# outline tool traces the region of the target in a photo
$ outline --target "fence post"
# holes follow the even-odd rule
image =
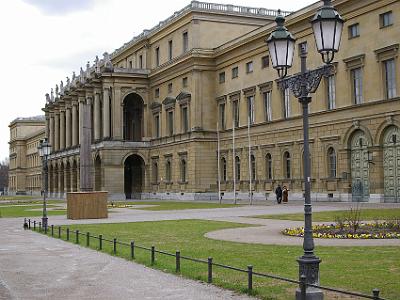
[[[178,249],[176,252],[176,273],[179,273],[180,271],[180,252]]]
[[[131,249],[131,259],[133,260],[135,258],[134,249],[134,241],[131,241],[130,245]]]
[[[117,251],[116,247],[116,243],[117,239],[115,237],[113,240],[113,252],[115,255]]]
[[[54,237],[54,225],[51,225],[51,236]]]
[[[102,250],[102,236],[100,233],[99,238],[99,250]]]
[[[44,231],[47,236],[47,231],[48,229],[47,224],[44,224],[43,222]]]
[[[79,244],[79,230],[77,230],[75,231],[76,235],[76,244]]]
[[[300,277],[300,294],[301,292],[300,296],[301,300],[306,300],[306,277],[303,273]]]
[[[39,232],[41,232],[42,231],[41,222],[39,222]]]
[[[86,246],[89,247],[90,243],[90,234],[88,231],[86,234]]]
[[[28,228],[31,229],[31,220],[29,218],[28,223]]]
[[[27,220],[28,219],[24,218],[24,222],[23,225],[24,229],[27,229],[26,226],[27,228],[26,223],[27,225]]]
[[[248,291],[250,292],[252,291],[253,281],[252,274],[253,276],[253,267],[252,265],[248,265],[247,267],[248,271]]]
[[[33,223],[34,225],[33,229],[34,227],[34,231],[36,231],[36,221],[34,219]]]
[[[212,257],[208,257],[208,278],[207,282],[210,283],[212,283],[212,263],[213,259]]]
[[[66,240],[69,241],[69,239],[70,231],[68,227],[66,230]]]
[[[59,226],[58,229],[58,238],[61,238],[61,226]]]
[[[151,265],[154,265],[155,259],[155,246],[151,246]]]
[[[374,300],[379,300],[380,298],[379,296],[380,290],[376,288],[374,288],[372,292],[373,292],[373,294]]]

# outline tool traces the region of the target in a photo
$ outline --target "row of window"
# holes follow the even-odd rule
[[[186,183],[188,182],[187,171],[187,163],[186,159],[181,159],[179,163],[180,165],[180,183]],[[168,184],[172,183],[172,164],[171,160],[167,160],[165,164],[165,175],[164,182]],[[153,184],[158,184],[159,182],[159,165],[157,161],[152,163],[152,180]]]
[[[261,68],[263,69],[269,67],[269,57],[268,55],[261,57]],[[253,61],[248,61],[245,66],[246,72],[248,74],[253,72],[254,70],[254,65]],[[240,67],[236,66],[231,69],[231,79],[238,78],[239,74],[239,68]],[[224,83],[226,78],[225,71],[219,73],[219,83]]]
[[[184,77],[183,79],[182,77],[182,86],[183,88],[187,88],[188,86],[188,77]],[[154,91],[154,96],[155,98],[159,98],[160,96],[160,88],[156,88]],[[167,88],[169,94],[173,92],[173,83],[168,83]]]
[[[187,133],[189,130],[189,114],[188,107],[186,104],[185,106],[181,106],[180,110],[181,114],[181,133]],[[171,109],[166,112],[167,136],[171,136],[175,134],[174,121],[174,111],[175,110]],[[158,114],[154,114],[154,129],[153,136],[158,139],[161,135],[161,126],[160,113],[156,113]]]
[[[379,15],[379,24],[380,28],[384,28],[393,25],[393,15],[392,11],[389,11]],[[356,23],[349,26],[348,27],[348,35],[349,39],[355,38],[360,36],[360,24],[358,23]]]
[[[182,35],[182,53],[183,53],[187,52],[189,47],[188,40],[188,32],[183,32]],[[168,43],[168,61],[172,60],[173,58],[173,48],[174,48],[173,44],[173,40],[169,40]],[[156,67],[160,66],[160,46],[159,46],[155,48],[155,65]]]
[[[336,165],[337,161],[336,156],[336,152],[334,148],[330,147],[327,153],[327,157],[328,177],[334,179],[337,175]],[[283,164],[282,166],[283,174],[282,174],[285,179],[292,179],[292,172],[291,157],[290,152],[286,151],[283,155]],[[272,155],[268,152],[265,157],[265,180],[274,180],[273,164]],[[220,162],[221,167],[220,180],[226,183],[227,179],[227,161],[225,157],[221,157]],[[234,177],[236,181],[241,181],[241,161],[239,156],[235,156],[235,160],[234,173],[235,171]],[[256,159],[254,155],[250,155],[251,172],[251,176],[252,180],[256,180]]]

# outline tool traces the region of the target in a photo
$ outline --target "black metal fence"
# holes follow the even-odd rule
[[[319,285],[307,284],[305,276],[301,276],[300,281],[287,278],[271,274],[253,272],[253,265],[248,265],[246,269],[235,267],[214,262],[212,257],[208,257],[207,260],[203,259],[194,258],[186,256],[182,256],[179,250],[173,253],[156,249],[155,246],[147,247],[136,244],[133,240],[129,243],[118,241],[117,238],[109,239],[104,238],[101,234],[97,236],[92,235],[88,232],[82,233],[78,230],[71,230],[67,226],[65,229],[60,226],[51,225],[47,228],[43,228],[41,222],[24,218],[24,228],[52,235],[50,236],[62,239],[62,232],[65,231],[65,237],[66,241],[71,241],[71,234],[74,235],[76,244],[80,244],[80,236],[86,237],[86,246],[90,247],[91,238],[97,240],[99,251],[103,250],[103,243],[106,242],[111,244],[113,254],[117,255],[117,246],[130,247],[130,259],[135,260],[135,250],[140,249],[150,252],[150,264],[154,265],[156,258],[156,253],[172,257],[175,257],[175,272],[180,274],[181,268],[181,261],[186,260],[207,265],[207,283],[213,283],[213,267],[217,267],[247,274],[247,292],[250,293],[253,291],[253,277],[257,276],[261,278],[268,278],[295,284],[299,285],[300,292],[302,300],[306,300],[306,287],[312,287],[327,291],[350,296],[358,297],[363,299],[384,300],[388,300],[379,296],[380,292],[379,289],[373,289],[371,295],[337,289]]]

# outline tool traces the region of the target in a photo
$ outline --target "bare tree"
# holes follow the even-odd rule
[[[9,163],[9,159],[7,156],[5,159],[0,162],[0,192],[4,192],[7,189],[8,185],[8,179]]]

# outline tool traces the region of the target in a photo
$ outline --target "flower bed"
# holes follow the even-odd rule
[[[383,222],[379,223],[375,222],[376,223],[359,223],[356,230],[347,224],[339,226],[338,224],[329,224],[313,225],[313,237],[315,238],[358,239],[400,239],[400,224],[391,222]],[[285,235],[303,237],[304,235],[304,227],[298,227],[296,228],[287,228],[281,232]]]

